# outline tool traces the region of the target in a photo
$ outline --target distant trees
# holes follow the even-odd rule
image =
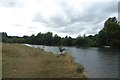
[[[88,41],[86,36],[85,35],[82,37],[80,36],[76,38],[76,46],[84,46],[84,47],[88,45]]]
[[[74,45],[72,41],[74,40],[69,36],[69,38],[67,35],[66,37],[61,39],[61,44],[65,46],[73,46]]]
[[[120,25],[117,23],[119,22],[116,17],[113,17],[109,18],[105,21],[103,29],[99,31],[99,33],[94,35],[84,36],[86,35],[80,36],[76,37],[78,38],[73,38],[69,36],[63,37],[61,37],[56,34],[55,33],[54,37],[52,32],[42,33],[41,32],[39,33],[35,36],[36,35],[26,36],[21,37],[15,36],[8,36],[7,33],[3,32],[2,35],[2,42],[15,43],[22,43],[35,44],[42,45],[57,46],[75,46],[82,47],[97,46],[108,46],[120,48],[120,35],[119,37],[120,31]]]
[[[98,34],[93,35],[95,36],[90,35],[87,37],[89,41],[89,46],[95,47],[98,46]]]
[[[6,32],[1,33],[2,35],[2,42],[7,42],[8,37]]]
[[[35,44],[42,45],[46,45],[53,46],[51,45],[56,46],[61,46],[59,45],[64,46],[87,46],[88,44],[88,38],[84,36],[85,37],[79,37],[75,39],[69,36],[68,38],[68,36],[64,37],[61,38],[61,37],[56,34],[53,36],[52,32],[42,33],[41,32],[39,33],[35,36],[36,35],[26,36],[21,37],[15,36],[8,36],[7,33],[2,33],[2,39],[3,41],[1,42],[16,43],[22,43]]]
[[[97,46],[97,36],[96,38],[97,35],[92,36],[92,35],[87,36],[83,35],[84,36],[79,36],[76,38],[75,45],[79,47],[80,46],[87,47],[91,47],[89,46],[93,47]]]
[[[61,37],[59,37],[56,33],[53,38],[53,44],[54,46],[60,44],[61,44]]]

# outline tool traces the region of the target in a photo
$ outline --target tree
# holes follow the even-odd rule
[[[41,32],[37,34],[36,39],[36,44],[38,44],[42,45],[43,44],[42,41],[42,36]]]
[[[104,28],[99,32],[98,37],[99,42],[99,46],[103,46],[108,45],[112,47],[116,45],[118,47],[120,46],[119,44],[120,42],[120,35],[119,37],[120,31],[120,25],[119,25],[117,20],[116,17],[114,17],[107,19],[107,20],[104,25]],[[116,44],[116,43],[117,43],[118,44]]]
[[[7,42],[8,36],[6,32],[3,32],[2,35],[2,42]]]
[[[48,32],[46,33],[44,39],[45,37],[45,44],[51,46],[52,44],[52,33],[50,32]]]
[[[29,38],[28,40],[30,41],[28,43],[32,44],[36,44],[36,39],[34,34],[32,34]]]
[[[53,45],[56,45],[61,44],[61,37],[59,37],[56,33],[53,38]]]
[[[79,46],[85,47],[89,46],[89,42],[87,37],[85,35],[83,36],[78,36],[76,39],[76,46],[80,47]]]
[[[67,40],[67,46],[73,46],[72,40],[73,39],[69,36]]]

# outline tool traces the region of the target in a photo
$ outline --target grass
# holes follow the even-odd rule
[[[34,48],[23,45],[17,44],[13,44],[3,43],[2,46],[2,77],[5,78],[86,78],[85,73],[84,75],[84,70],[83,66],[75,63],[74,62],[73,56],[72,58],[71,55],[67,54],[62,55],[54,54],[49,52],[45,52],[45,51],[39,48]]]

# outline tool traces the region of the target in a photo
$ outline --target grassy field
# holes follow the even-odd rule
[[[2,46],[2,77],[5,78],[84,78],[86,77],[84,71],[84,67],[83,69],[82,65],[81,65],[74,63],[74,59],[68,54],[61,55],[55,54],[49,52],[45,52],[45,51],[39,48],[34,48],[23,45],[17,44],[9,44],[3,43]]]

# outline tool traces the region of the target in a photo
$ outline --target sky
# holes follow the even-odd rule
[[[51,32],[54,34],[57,34],[62,37],[69,36],[76,38],[78,35],[85,35],[83,34],[89,35],[93,35],[98,33],[104,26],[104,22],[110,17],[114,17],[114,16],[118,17],[118,1],[120,0],[0,0],[0,32],[7,32],[8,35],[13,36],[22,36],[27,35],[29,36],[33,34],[37,35],[40,32],[45,33],[50,31]]]

